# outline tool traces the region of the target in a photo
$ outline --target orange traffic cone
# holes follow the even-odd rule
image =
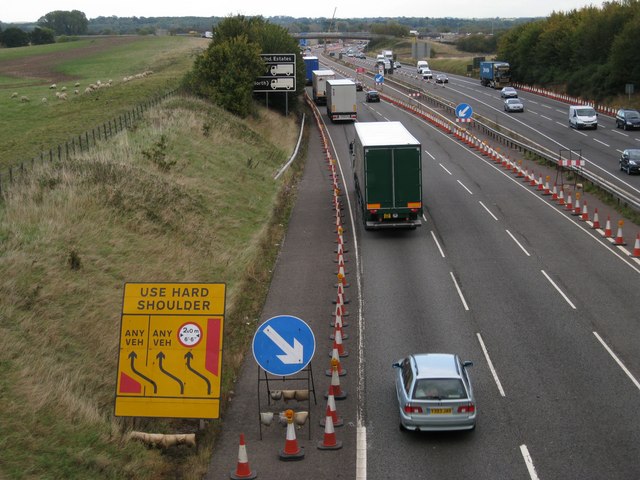
[[[332,373],[330,386],[333,387],[333,392],[335,400],[342,400],[347,398],[347,393],[341,389],[339,376],[338,371],[338,362],[334,359],[331,360],[332,369]],[[325,398],[328,398],[329,394],[325,394]]]
[[[626,244],[623,237],[622,228],[624,223],[623,219],[618,222],[618,227],[617,234],[615,240],[615,245],[620,246],[625,246]]]
[[[612,233],[610,220],[610,216],[608,216],[607,219],[605,227],[605,236],[606,238],[610,238],[612,237]]]
[[[323,440],[320,442],[318,442],[317,448],[323,450],[334,450],[342,448],[342,441],[337,440],[331,415],[327,414],[325,422],[325,428]]]
[[[331,356],[334,350],[337,350],[340,357],[346,357],[350,355],[344,348],[341,329],[336,328],[334,331],[333,346],[333,350],[328,354]]]
[[[333,422],[333,427],[339,427],[344,425],[343,419],[338,415],[336,407],[335,400],[333,392],[333,386],[329,386],[329,392],[327,402],[327,406],[325,418],[322,418],[319,422],[321,426],[325,426],[326,422],[326,417],[330,416]]]
[[[279,456],[280,460],[301,460],[304,456],[304,448],[299,447],[298,444],[295,433],[295,427],[293,422],[294,414],[293,410],[289,409],[285,411],[285,416],[287,420],[287,426],[285,446],[284,449],[279,452]]]
[[[338,374],[339,376],[343,376],[347,374],[347,369],[343,368],[340,361],[340,357],[338,352],[335,348],[332,352],[330,364],[330,368],[326,370],[325,371],[326,376],[332,376],[332,372],[333,372],[332,366],[334,361],[337,362],[337,366]]]
[[[587,208],[587,201],[585,200],[583,204],[582,213],[580,219],[583,221],[588,221],[589,218]]]
[[[638,234],[635,241],[634,248],[632,254],[633,257],[640,258],[640,234]]]
[[[595,229],[599,229],[601,228],[599,220],[598,211],[597,207],[596,209],[595,207],[593,222],[592,228]]]
[[[240,434],[240,442],[239,446],[237,466],[235,472],[231,471],[230,475],[231,480],[247,479],[255,479],[257,476],[257,472],[251,470],[249,465],[247,453],[244,438],[244,434]]]

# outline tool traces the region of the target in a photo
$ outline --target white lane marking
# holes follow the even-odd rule
[[[539,480],[536,470],[526,445],[522,444],[520,447],[521,453],[527,467],[528,472],[530,476],[531,480]]]
[[[540,114],[541,117],[550,121],[553,121],[553,119],[544,115]]]
[[[496,371],[490,358],[487,350],[480,333],[477,333],[477,337],[478,339],[493,377],[495,382],[502,397],[506,397],[506,395],[499,379]]]
[[[498,219],[482,201],[479,201],[480,205],[490,214],[495,221],[498,221]]]
[[[597,339],[603,346],[610,355],[634,384],[640,391],[640,383],[631,373],[615,354],[599,335],[595,330],[593,333]]]
[[[508,229],[504,231],[508,232],[507,233],[512,239],[520,248],[527,256],[530,256],[529,252],[524,248],[521,244],[509,230]]]
[[[627,137],[629,137],[629,135],[620,130],[616,128],[617,129],[613,129],[614,132],[619,134],[620,135]]]
[[[575,311],[576,307],[571,301],[557,285],[549,276],[544,270],[541,270],[541,272],[566,301]]]
[[[556,123],[561,126],[565,127],[569,127],[564,123],[562,123],[557,121],[554,123]]]
[[[435,160],[435,157],[427,151],[425,149],[424,153],[431,157],[431,159]]]
[[[442,248],[441,247],[434,232],[432,231],[431,230],[431,234],[434,241],[436,245],[437,246],[442,258],[445,258],[445,255]]]
[[[365,480],[366,478],[367,450],[366,427],[362,426],[358,426],[356,430],[357,432],[356,460],[356,480]]]
[[[581,132],[576,128],[572,129],[577,133],[586,137],[588,136],[588,135],[582,132]]]
[[[452,174],[444,165],[440,163],[439,166],[443,169],[450,175],[452,175]]]
[[[457,282],[453,273],[454,272],[450,272],[450,275],[460,298],[466,311],[469,311],[469,308],[461,290]]]
[[[470,194],[473,195],[473,192],[468,188],[459,180],[456,181]]]
[[[553,107],[542,103],[540,105],[545,108],[550,109],[554,108]]]
[[[603,142],[596,138],[594,138],[594,142],[595,141],[605,146],[606,147],[610,147],[610,145]]]

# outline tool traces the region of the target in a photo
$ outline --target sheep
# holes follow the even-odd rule
[[[30,102],[30,101],[29,97],[23,95],[22,97],[21,95],[20,101],[24,103],[29,102]]]
[[[44,96],[41,100],[41,101],[43,104],[48,102],[48,99],[45,97]]]
[[[75,95],[78,95],[79,93],[79,89],[75,89],[74,92]]]
[[[61,100],[67,100],[67,95],[66,93],[56,92],[56,97]]]
[[[50,84],[49,89],[57,89],[57,85],[55,83],[51,85]]]
[[[80,86],[80,83],[78,82],[76,82],[74,86],[76,87],[76,88]]]
[[[65,87],[64,85],[61,89],[62,92],[65,92],[67,89],[66,85]]]
[[[93,89],[90,87],[86,87],[84,91],[85,94],[90,93],[92,93]]]
[[[11,94],[11,98],[17,98],[18,96],[18,92],[14,92]]]

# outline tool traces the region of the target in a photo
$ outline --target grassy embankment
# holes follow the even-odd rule
[[[293,173],[275,182],[272,173],[289,157],[299,132],[293,116],[285,120],[272,112],[262,111],[252,119],[240,120],[198,99],[175,97],[149,112],[137,127],[68,162],[41,165],[10,187],[0,207],[0,391],[0,478],[115,478],[201,478],[207,466],[217,422],[198,436],[199,448],[176,447],[166,452],[123,440],[133,421],[113,416],[123,286],[125,282],[225,282],[227,286],[224,363],[222,395],[227,396],[258,316],[270,278],[270,273],[285,227],[293,192]],[[134,427],[139,430],[166,433],[195,430],[196,422],[138,419]],[[158,89],[179,80],[168,60],[166,70],[157,70]],[[100,121],[103,109],[86,115],[93,121]],[[165,58],[177,58],[169,46]],[[158,166],[163,162],[171,166],[167,172]],[[30,123],[27,114],[20,121]]]
[[[205,39],[187,37],[131,37],[126,43],[107,46],[112,39],[88,39],[58,44],[0,50],[0,162],[0,169],[29,159],[107,121],[158,94],[176,88],[182,75],[192,63],[194,54],[207,46]],[[103,88],[90,94],[83,93],[87,86],[98,81],[105,83],[113,79],[112,88]],[[154,73],[146,78],[123,82],[124,77],[140,73],[151,69]],[[58,100],[55,93],[60,91],[66,86],[67,101]],[[29,97],[30,102],[20,102],[21,96]],[[80,84],[78,95],[74,94],[76,82]],[[57,90],[48,89],[53,82],[58,86]],[[18,98],[11,98],[13,93],[18,93]]]

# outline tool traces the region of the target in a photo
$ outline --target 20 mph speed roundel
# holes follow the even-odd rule
[[[184,324],[179,328],[178,333],[178,338],[181,344],[186,347],[194,347],[201,341],[202,337],[202,331],[199,325],[193,322],[189,322]]]

